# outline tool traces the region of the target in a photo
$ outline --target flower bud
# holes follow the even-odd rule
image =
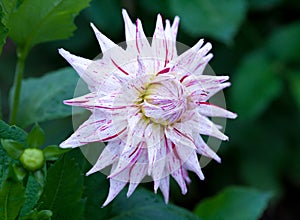
[[[42,151],[42,150],[34,148],[29,148],[24,150],[20,158],[20,161],[26,170],[35,171],[39,169],[43,166],[45,160],[44,159],[44,155]]]

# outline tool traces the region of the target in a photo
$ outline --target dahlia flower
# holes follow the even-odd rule
[[[157,16],[156,26],[151,44],[146,37],[139,19],[133,24],[125,9],[122,12],[125,25],[126,50],[119,46],[105,36],[91,24],[101,48],[103,55],[101,59],[91,60],[73,55],[63,49],[59,49],[59,53],[70,63],[89,87],[90,93],[73,99],[64,101],[67,105],[78,106],[89,110],[91,115],[67,140],[59,145],[63,148],[73,148],[93,142],[107,142],[106,146],[93,167],[86,175],[92,174],[112,164],[109,177],[110,185],[108,196],[103,206],[111,202],[122,189],[129,183],[127,197],[131,195],[145,176],[149,176],[154,180],[154,192],[160,189],[167,204],[169,197],[169,180],[171,175],[179,185],[183,194],[187,193],[187,183],[189,183],[188,170],[196,173],[200,179],[204,179],[196,153],[212,158],[220,163],[220,159],[216,154],[205,142],[200,135],[212,136],[222,140],[228,140],[227,136],[220,131],[220,127],[211,121],[210,117],[234,118],[238,115],[208,102],[213,95],[230,85],[228,76],[219,76],[203,75],[204,68],[212,57],[210,50],[212,45],[201,40],[194,46],[179,56],[176,50],[176,40],[179,18],[175,17],[172,26],[167,19],[164,27],[161,15]]]

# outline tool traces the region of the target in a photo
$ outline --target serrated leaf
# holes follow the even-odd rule
[[[22,129],[16,126],[11,126],[5,123],[4,121],[0,120],[0,138],[5,139],[9,139],[14,140],[21,143],[25,144],[26,143],[27,133]]]
[[[41,122],[54,119],[65,117],[72,115],[72,108],[69,106],[63,104],[63,100],[73,98],[74,90],[76,87],[79,77],[73,69],[68,67],[52,72],[51,72],[40,78],[30,78],[23,81],[20,98],[19,106],[26,106],[26,108],[22,109],[22,114],[18,114],[17,123],[23,127],[25,127],[35,122]],[[75,113],[83,112],[85,110],[77,108],[74,112]],[[35,88],[35,92],[32,94],[32,88]]]
[[[6,139],[2,139],[1,142],[1,144],[5,150],[8,155],[12,158],[16,160],[18,160],[21,155],[22,154],[24,149],[24,145],[20,143],[13,140]]]
[[[187,210],[171,204],[165,204],[161,198],[157,195],[144,189],[138,188],[130,198],[126,198],[126,192],[124,191],[114,200],[112,204],[107,207],[110,211],[109,215],[103,219],[110,220],[110,219],[117,220],[129,220],[133,219],[138,220],[159,219],[170,220],[200,220],[197,216]]]
[[[11,16],[8,26],[12,27],[9,32],[9,36],[16,42],[19,47],[24,48],[28,50],[38,43],[67,38],[71,36],[76,27],[73,22],[76,15],[83,9],[88,6],[90,0],[79,0],[75,2],[72,0],[50,0],[46,1],[34,0],[24,0],[21,6]]]
[[[237,68],[236,73],[232,78],[232,87],[230,88],[231,96],[232,108],[239,114],[239,118],[244,120],[247,119],[252,119],[256,117],[264,111],[268,106],[276,97],[280,95],[282,87],[282,83],[280,79],[277,74],[278,69],[275,64],[271,62],[262,51],[255,51],[244,58],[241,63]]]
[[[271,198],[271,194],[266,192],[250,188],[242,187],[229,187],[219,193],[215,196],[204,200],[199,203],[194,212],[204,220],[216,220],[214,219],[223,220],[254,220],[259,219],[264,210],[267,206],[269,201]]]
[[[9,220],[15,220],[15,219],[18,215],[19,211],[23,204],[25,200],[25,190],[22,183],[13,179],[14,178],[7,177],[4,182],[1,188],[0,193],[0,219]]]
[[[47,173],[47,181],[42,195],[40,201],[41,207],[40,205],[39,209],[51,210],[53,213],[53,219],[82,219],[84,206],[81,197],[83,190],[83,177],[81,174],[80,169],[75,161],[68,158],[64,155],[61,159],[56,162],[52,167],[50,167]]]
[[[38,201],[42,193],[42,188],[38,181],[37,182],[36,178],[31,175],[29,175],[26,186],[25,195],[26,200],[20,212],[20,217],[24,216],[25,215],[31,211],[34,208]]]
[[[174,0],[170,2],[170,7],[174,15],[179,15],[181,18],[182,27],[189,33],[194,36],[199,37],[199,35],[212,37],[222,42],[226,43],[230,43],[237,32],[239,27],[244,19],[246,15],[246,5],[245,0],[192,0],[188,1],[184,0]]]
[[[11,126],[5,123],[4,121],[0,120],[0,139],[9,139],[14,140],[23,144],[25,144],[26,143],[27,133],[23,130],[20,128],[16,126]],[[7,154],[4,150],[0,142],[0,183],[2,183],[4,177],[6,176],[8,168],[9,161],[11,160],[7,155]]]
[[[0,54],[2,53],[2,49],[6,41],[7,35],[8,35],[8,31],[7,24],[9,20],[11,14],[16,5],[17,1],[18,0],[1,0],[0,3]]]
[[[41,146],[44,143],[45,139],[45,134],[41,127],[37,124],[36,123],[28,134],[27,139],[27,143],[28,147],[33,148],[37,148]]]

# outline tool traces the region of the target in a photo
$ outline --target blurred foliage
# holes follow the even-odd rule
[[[68,106],[63,104],[63,100],[70,99],[73,97],[75,87],[79,78],[75,71],[70,67],[66,67],[68,68],[61,69],[57,71],[51,72],[44,76],[39,78],[29,78],[24,80],[21,91],[20,102],[20,106],[28,106],[22,110],[22,114],[18,114],[17,123],[25,128],[35,122],[41,122],[69,116],[72,114],[72,109]],[[84,111],[78,108],[74,113],[78,113]],[[32,88],[35,88],[35,92],[32,94]],[[65,81],[60,79],[65,78]],[[13,95],[10,95],[11,100]]]
[[[271,198],[271,194],[267,193],[257,190],[249,188],[243,187],[232,186],[227,188],[212,198],[208,198],[203,201],[196,207],[195,212],[200,217],[204,220],[213,220],[217,219],[224,220],[243,220],[245,219],[250,220],[254,220],[259,218],[267,205],[270,198]]]
[[[247,214],[246,209],[237,208],[235,204],[251,203],[257,206],[252,209],[257,211],[253,218],[258,218],[269,198],[265,192],[271,192],[275,197],[261,219],[298,219],[300,203],[297,196],[300,192],[300,140],[299,136],[300,124],[300,66],[299,62],[300,40],[300,2],[291,0],[232,0],[228,1],[188,0],[143,0],[139,1],[129,0],[92,0],[89,8],[82,11],[75,22],[78,28],[70,39],[50,42],[34,47],[26,62],[25,77],[21,95],[20,113],[17,124],[25,128],[36,122],[43,122],[46,138],[46,144],[57,144],[71,133],[71,108],[63,105],[61,100],[70,98],[73,94],[77,78],[70,68],[60,69],[68,64],[56,53],[58,48],[63,47],[78,55],[92,59],[99,54],[99,46],[88,23],[93,22],[103,33],[116,42],[124,42],[124,31],[120,8],[126,8],[133,19],[139,17],[142,21],[147,36],[152,36],[155,24],[156,14],[160,13],[172,21],[175,15],[180,15],[181,22],[177,40],[191,47],[200,37],[212,43],[214,56],[211,65],[218,75],[231,75],[232,87],[225,91],[228,108],[240,114],[237,120],[228,123],[226,132],[230,137],[230,142],[223,143],[218,153],[222,158],[222,165],[211,163],[203,169],[207,180],[201,182],[192,175],[192,181],[187,195],[182,197],[176,184],[171,184],[171,202],[191,210],[197,207],[211,206],[216,209],[218,203],[230,198],[233,203],[226,202],[227,205],[233,204],[232,217],[242,212]],[[140,214],[147,213],[147,208],[152,208],[163,216],[162,212],[170,218],[185,219],[192,214],[174,205],[165,206],[151,191],[139,190],[128,199],[122,194],[110,205],[105,208],[100,208],[107,194],[108,182],[102,174],[98,173],[88,177],[83,176],[88,166],[78,151],[67,153],[62,159],[54,146],[49,154],[49,158],[59,159],[55,164],[47,162],[49,178],[54,178],[46,184],[46,193],[52,192],[56,186],[64,196],[54,199],[54,194],[40,197],[40,190],[34,191],[37,179],[30,174],[19,195],[26,195],[25,206],[15,205],[13,209],[19,209],[24,217],[39,219],[38,215],[55,219],[63,211],[58,207],[51,206],[52,202],[63,205],[70,200],[75,200],[68,208],[70,213],[74,208],[83,219],[106,219],[110,217],[116,219],[133,219],[148,219]],[[8,33],[11,37],[6,40],[0,60],[0,88],[2,118],[7,120],[9,112],[9,103],[8,98],[12,83],[12,74],[16,60],[14,40],[20,45],[45,42],[59,37],[44,37],[53,32],[55,36],[67,25],[68,34],[63,34],[64,39],[75,29],[70,20],[81,8],[73,1],[56,0],[59,2],[72,3],[66,13],[52,18],[47,16],[48,5],[40,17],[47,25],[28,42],[28,33],[38,25],[30,20],[38,13],[37,8],[30,11],[30,0],[23,0],[24,6],[18,4],[22,1],[0,0],[0,49]],[[8,125],[0,120],[0,138],[13,140],[26,144],[26,132],[17,127]],[[7,154],[0,143],[0,174],[2,188],[8,173],[9,161],[14,161]],[[73,183],[66,180],[57,187],[57,178],[74,178],[78,181],[78,187],[73,195],[65,195],[64,189]],[[257,188],[257,191],[235,193],[225,187],[236,184]],[[24,22],[11,8],[20,7],[20,14],[26,16],[29,10],[28,22]],[[17,180],[9,180],[13,190],[16,184],[21,185]],[[19,30],[12,30],[8,24],[14,24]],[[80,1],[82,8],[87,5],[86,1]],[[133,213],[126,212],[126,207],[132,209]],[[203,208],[207,213],[212,209]],[[123,214],[115,213],[120,209]],[[68,158],[68,163],[63,162]]]

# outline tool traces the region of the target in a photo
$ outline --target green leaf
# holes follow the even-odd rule
[[[254,220],[259,219],[271,198],[271,194],[266,192],[250,188],[242,187],[229,187],[219,193],[215,196],[204,200],[198,204],[194,212],[204,220],[216,220],[214,219],[223,220]]]
[[[21,143],[25,145],[27,136],[27,133],[23,130],[22,129],[17,127],[18,126],[11,126],[5,123],[4,121],[0,120],[0,139],[7,139],[14,140]],[[7,154],[4,150],[2,145],[0,141],[0,182],[1,184],[4,180],[3,178],[5,177],[8,169],[8,166],[10,159],[7,155]]]
[[[278,69],[276,63],[272,63],[266,56],[262,51],[256,51],[246,56],[238,67],[236,71],[236,75],[232,76],[232,86],[230,89],[231,95],[232,107],[239,115],[239,119],[252,119],[256,117],[263,112],[274,99],[280,95],[282,88],[282,83],[278,75]]]
[[[252,9],[261,10],[267,10],[272,8],[276,6],[280,3],[281,3],[282,0],[265,0],[263,1],[259,0],[248,0],[249,7]]]
[[[159,219],[170,220],[200,220],[197,216],[187,210],[171,204],[165,204],[160,197],[152,192],[140,188],[136,190],[133,195],[129,198],[126,197],[126,192],[124,191],[118,195],[111,205],[106,208],[110,208],[110,214],[103,219],[112,220],[129,220],[133,219],[138,220]]]
[[[297,22],[290,24],[279,29],[279,28],[274,32],[268,40],[266,45],[270,53],[278,59],[287,62],[293,62],[298,63],[299,61],[299,56],[300,44],[299,40],[300,32],[300,22]]]
[[[13,178],[10,178],[9,173],[3,184],[0,191],[0,219],[7,220],[15,220],[15,219],[18,215],[19,211],[23,204],[25,200],[25,190],[22,184],[22,182],[17,181]]]
[[[25,144],[26,143],[27,133],[22,129],[16,126],[11,126],[5,123],[4,121],[0,120],[0,138],[5,139],[9,139],[14,140],[21,143]]]
[[[9,34],[12,39],[16,42],[19,47],[26,48],[27,51],[35,45],[39,43],[67,38],[71,36],[76,27],[73,22],[76,15],[83,9],[88,6],[90,0],[79,0],[75,2],[72,0],[50,0],[46,1],[34,0],[24,0],[20,7],[12,15],[8,25],[10,29]]]
[[[300,71],[292,71],[294,72],[290,72],[288,80],[290,87],[289,87],[291,91],[293,96],[294,96],[294,100],[295,100],[298,107],[300,110]]]
[[[246,7],[245,0],[188,0],[190,1],[182,0],[174,0],[170,2],[170,6],[172,11],[174,15],[179,15],[181,18],[182,27],[189,33],[194,36],[199,37],[199,35],[212,37],[222,42],[227,43],[231,43],[240,26],[246,15]]]
[[[64,155],[61,159],[56,162],[52,167],[50,167],[47,173],[47,180],[45,188],[40,200],[41,205],[39,209],[51,210],[53,213],[53,219],[70,219],[74,220],[78,219],[82,219],[83,213],[84,203],[81,198],[83,190],[83,177],[78,166],[74,160],[71,160]]]
[[[92,21],[97,27],[101,27],[101,30],[108,33],[115,34],[117,33],[120,34],[122,30],[123,26],[123,21],[120,13],[121,11],[121,3],[118,1],[104,0],[100,0],[102,1],[92,1],[90,7],[88,8],[83,12],[87,20]]]
[[[5,43],[6,43],[6,39],[8,32],[8,30],[2,22],[1,21],[2,13],[0,10],[0,56],[2,52],[2,49]],[[0,9],[1,11],[1,7]]]
[[[18,114],[17,123],[23,127],[25,127],[35,122],[41,122],[54,119],[65,117],[72,115],[72,108],[64,104],[63,105],[63,100],[73,98],[74,90],[76,88],[77,82],[79,78],[77,73],[70,67],[51,72],[40,78],[30,78],[23,81],[20,98],[19,106],[27,106],[23,109],[22,114]],[[74,108],[75,111],[73,113],[79,113],[85,110],[78,108]],[[32,88],[34,88],[36,92],[32,93]]]
[[[9,31],[7,27],[8,22],[10,18],[10,16],[16,6],[17,2],[17,0],[1,0],[0,3],[0,54],[2,53],[2,49],[6,41],[7,36]]]
[[[18,160],[21,155],[22,154],[24,149],[24,145],[16,141],[7,139],[2,139],[1,142],[1,144],[5,150],[8,155],[12,158],[16,160]]]
[[[61,157],[60,156],[69,151],[69,149],[63,149],[55,145],[52,145],[45,147],[43,150],[44,155],[46,160],[57,160]]]
[[[44,210],[38,211],[39,210],[34,210],[32,211],[28,214],[25,216],[21,217],[21,220],[51,220],[51,216],[53,215],[52,211],[48,210]]]
[[[27,143],[28,147],[33,148],[38,148],[44,143],[45,139],[45,134],[41,127],[36,123],[28,134],[27,141]]]
[[[84,213],[85,219],[105,219],[106,215],[110,212],[111,208],[101,208],[101,204],[105,201],[105,199],[107,196],[109,185],[108,187],[109,182],[104,174],[98,172],[85,178],[84,185],[84,197],[86,197],[86,203]]]
[[[20,217],[24,216],[25,215],[31,211],[34,208],[38,201],[41,195],[43,190],[41,186],[34,176],[30,175],[29,174],[28,180],[26,185],[25,196],[26,199],[24,204],[20,212]]]

